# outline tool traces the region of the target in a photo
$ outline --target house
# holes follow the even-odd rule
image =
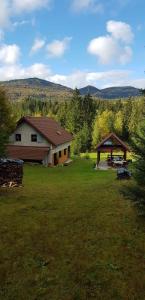
[[[73,140],[73,136],[63,128],[61,127],[59,123],[52,119],[47,117],[22,117],[18,122],[15,130],[9,139],[9,144],[7,147],[7,153],[9,157],[16,159],[21,159],[28,162],[31,161],[36,162],[40,162],[46,166],[52,166],[62,164],[67,161],[70,157],[70,153],[71,141]]]
[[[114,151],[115,152],[123,152],[123,157],[125,161],[127,157],[127,152],[130,152],[128,145],[126,145],[115,133],[111,133],[105,137],[97,146],[96,148],[97,152],[97,165],[99,164],[100,160],[101,153],[109,153],[112,159]]]

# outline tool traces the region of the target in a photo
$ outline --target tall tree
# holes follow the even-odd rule
[[[6,145],[8,142],[9,136],[12,131],[14,127],[14,118],[12,114],[10,105],[8,101],[4,90],[0,89],[0,157],[1,157],[5,156],[6,152]]]
[[[131,118],[132,110],[132,103],[131,99],[129,99],[124,103],[123,110],[123,116],[122,131],[122,137],[123,139],[128,141],[130,137],[129,126]]]
[[[114,113],[112,111],[106,110],[105,111],[97,116],[95,122],[94,121],[93,138],[93,147],[95,147],[98,142],[106,135],[113,131],[114,131]]]
[[[145,171],[145,120],[142,120],[140,127],[140,128],[136,134],[135,134],[131,144],[132,144],[132,148],[134,155],[135,160],[133,176],[135,181],[134,180],[134,184],[130,185],[132,186],[127,188],[126,189],[123,193],[126,195],[124,196],[129,196],[131,199],[135,201],[135,202],[142,211],[143,212],[145,213],[145,175],[144,177]]]

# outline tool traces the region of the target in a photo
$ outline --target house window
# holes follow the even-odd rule
[[[68,154],[67,153],[67,149],[64,149],[64,155]]]
[[[16,134],[15,137],[16,142],[17,141],[21,141],[21,134]]]
[[[62,154],[60,150],[59,153],[59,158],[61,158]]]
[[[37,142],[37,135],[36,134],[32,134],[31,137],[31,142]]]

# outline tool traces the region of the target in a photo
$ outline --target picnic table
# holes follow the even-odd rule
[[[111,157],[109,155],[107,161],[109,166],[116,167],[121,167],[126,166],[128,162],[125,160],[124,160],[123,156],[119,156],[115,155]]]
[[[118,166],[123,166],[127,164],[127,161],[125,160],[116,160],[116,159],[112,161],[113,166],[117,167]]]

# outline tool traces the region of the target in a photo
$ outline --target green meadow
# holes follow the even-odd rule
[[[112,170],[106,171],[97,171],[93,170],[94,160],[81,158],[75,160],[69,167],[46,168],[36,165],[25,165],[23,187],[12,189],[0,189],[0,299],[9,300],[87,300],[95,299],[108,300],[145,300],[145,222],[138,213],[132,202],[123,198],[119,190],[132,182],[116,181],[116,171]]]

